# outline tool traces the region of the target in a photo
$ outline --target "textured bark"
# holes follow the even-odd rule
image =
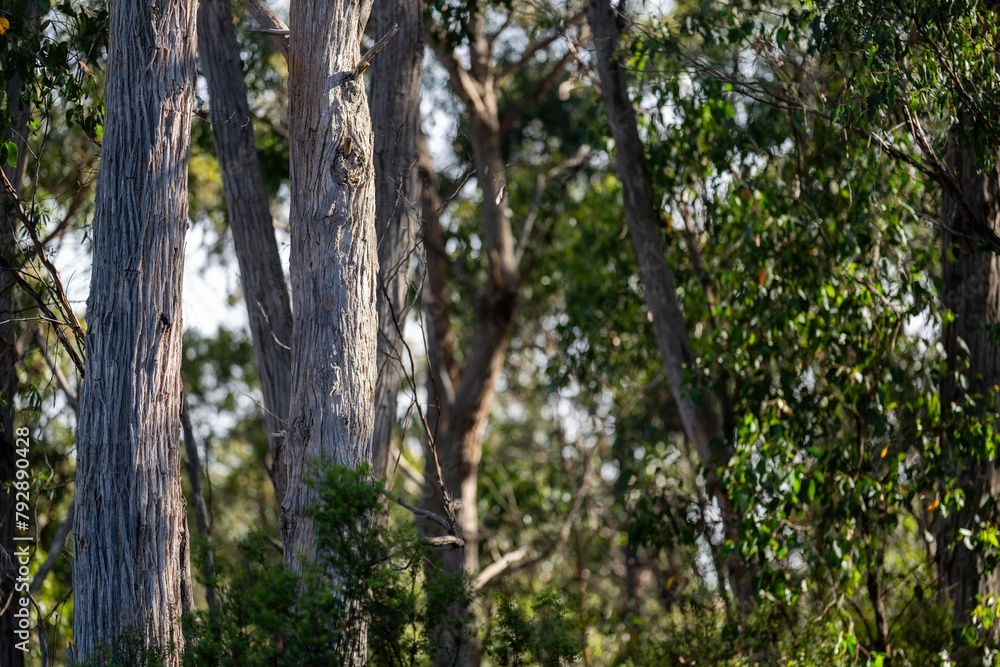
[[[418,0],[385,0],[374,5],[372,16],[372,33],[377,39],[388,33],[397,22],[400,30],[374,60],[371,70],[372,107],[371,113],[375,139],[374,154],[375,168],[376,226],[379,262],[378,291],[378,370],[375,399],[375,419],[373,443],[374,471],[379,476],[386,475],[396,419],[397,399],[401,382],[402,330],[410,284],[410,260],[416,251],[419,224],[420,182],[418,176],[418,144],[420,128],[420,91],[423,55],[422,3]]]
[[[266,189],[256,149],[241,60],[228,0],[203,0],[198,13],[199,55],[208,87],[214,146],[221,170],[229,221],[240,269],[251,334],[261,381],[265,422],[271,458],[271,475],[278,503],[284,499],[285,489],[282,431],[288,414],[291,382],[291,357],[292,319],[288,292],[276,242]]]
[[[1000,384],[1000,351],[990,330],[1000,322],[1000,255],[979,247],[974,238],[975,228],[968,216],[952,197],[946,195],[943,203],[942,222],[943,305],[955,316],[944,328],[944,344],[948,359],[948,372],[942,380],[941,401],[943,414],[958,416],[952,409],[963,403],[967,392],[993,396],[993,386]],[[969,460],[967,452],[956,452],[954,444],[946,437],[943,442],[943,460],[954,465],[951,474],[966,494],[964,509],[937,520],[936,527],[936,556],[942,602],[951,603],[956,627],[967,626],[978,595],[1000,594],[1000,572],[984,573],[979,554],[965,547],[958,532],[959,528],[969,528],[976,534],[980,520],[995,523],[997,516],[996,501],[1000,494],[1000,474],[994,462],[979,463]],[[970,210],[996,232],[1000,231],[1000,164],[985,175],[976,171],[974,150],[956,145],[954,140],[948,155],[949,166],[957,177]],[[985,418],[996,414],[997,402],[986,399],[978,408]],[[968,390],[964,390],[957,381],[957,373],[968,377]],[[976,411],[964,406],[965,419],[976,419]]]
[[[618,176],[623,188],[627,221],[633,246],[637,255],[647,306],[652,316],[655,336],[671,391],[687,438],[693,447],[705,471],[706,479],[720,506],[726,538],[737,539],[737,517],[733,515],[730,502],[715,473],[715,469],[727,461],[731,452],[715,450],[721,444],[725,447],[721,422],[707,396],[691,383],[687,372],[694,362],[684,316],[679,305],[673,274],[667,264],[642,146],[638,133],[634,109],[628,94],[625,69],[617,53],[619,19],[609,0],[589,0],[589,21],[595,43],[602,94],[616,148]],[[734,594],[745,609],[752,603],[752,587],[739,555],[733,555],[728,561],[728,579]]]
[[[111,12],[105,131],[93,229],[94,256],[91,292],[88,302],[87,372],[81,388],[77,452],[74,584],[74,648],[78,661],[98,656],[103,648],[121,651],[145,647],[167,650],[165,665],[180,665],[182,590],[181,554],[185,543],[185,507],[180,485],[181,343],[181,294],[187,213],[187,169],[194,96],[195,2],[186,0],[165,0],[155,3],[114,3]]]
[[[18,367],[20,355],[16,345],[17,338],[15,322],[19,315],[15,297],[14,281],[4,272],[0,270],[0,610],[6,605],[6,611],[0,615],[0,664],[21,667],[24,663],[24,653],[14,646],[18,640],[14,634],[16,623],[13,613],[21,608],[16,599],[15,584],[17,564],[12,557],[15,546],[15,496],[9,489],[15,480],[15,444],[14,401],[18,386]],[[26,135],[29,110],[21,107],[19,100],[22,84],[19,76],[13,76],[6,82],[5,93],[11,122],[2,134],[2,142],[13,141],[18,147],[18,161],[13,168],[4,164],[3,171],[19,196],[27,162]],[[16,216],[9,212],[10,202],[4,196],[0,203],[0,253],[6,264],[17,265],[16,222]]]
[[[287,566],[298,571],[316,554],[312,524],[303,512],[314,496],[302,481],[312,463],[354,465],[372,462],[377,333],[376,282],[378,267],[374,208],[373,137],[364,81],[357,70],[362,34],[371,9],[370,0],[331,3],[320,0],[292,0],[290,22],[294,26],[289,47],[290,152],[291,160],[291,287],[295,321],[292,342],[292,387],[285,454],[288,489],[282,508],[281,526]],[[342,664],[364,664],[367,650],[367,630],[358,619],[330,619],[349,628]]]

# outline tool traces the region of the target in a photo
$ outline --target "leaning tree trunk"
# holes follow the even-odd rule
[[[281,526],[287,566],[298,572],[316,555],[312,522],[304,512],[314,496],[303,481],[313,463],[355,466],[372,461],[377,332],[376,279],[378,269],[374,206],[373,139],[360,52],[362,34],[371,9],[371,0],[331,3],[324,0],[292,0],[290,17],[289,72],[291,184],[291,247],[290,270],[294,319],[292,343],[292,385],[285,454],[288,490],[282,506]],[[346,643],[336,648],[343,652],[343,664],[364,664],[367,651],[367,633],[363,621],[356,618],[330,619],[347,630]]]
[[[374,155],[376,180],[375,186],[379,271],[377,290],[379,327],[378,336],[378,371],[375,398],[375,418],[373,444],[374,470],[378,476],[386,475],[396,418],[397,397],[400,389],[403,353],[401,335],[409,290],[410,260],[416,251],[419,222],[420,186],[418,175],[418,141],[420,129],[420,95],[423,55],[422,3],[418,0],[384,0],[374,6],[372,16],[372,33],[377,39],[389,33],[395,23],[399,25],[399,31],[374,61],[371,74],[372,102],[371,115],[375,133]]]
[[[590,0],[588,18],[594,37],[602,94],[616,148],[618,173],[623,189],[628,227],[637,257],[647,305],[652,316],[655,337],[663,361],[664,369],[686,435],[704,468],[707,482],[721,508],[725,536],[729,539],[738,539],[737,521],[728,498],[714,471],[728,459],[728,455],[718,456],[713,449],[716,443],[724,442],[721,422],[708,400],[697,398],[700,392],[690,384],[688,370],[694,362],[688,332],[678,300],[673,274],[667,264],[649,177],[637,128],[634,108],[628,94],[625,70],[617,51],[619,20],[610,0]],[[745,610],[752,604],[753,593],[747,570],[737,553],[728,560],[728,580],[736,598]]]
[[[187,169],[194,96],[195,2],[165,0],[158,3],[112,3],[111,13],[105,130],[93,228],[94,257],[88,315],[86,375],[81,388],[76,484],[74,588],[74,658],[84,661],[107,648],[128,660],[133,649],[163,649],[166,666],[180,665],[182,551],[185,540],[185,508],[180,484],[181,342],[181,295],[187,212]]]
[[[288,414],[291,382],[291,355],[292,319],[287,288],[275,238],[268,197],[256,149],[241,59],[229,4],[226,0],[203,0],[198,14],[199,52],[208,87],[214,146],[221,170],[229,221],[239,264],[252,339],[262,386],[264,415],[271,458],[271,475],[278,504],[283,501],[285,492],[282,431]]]
[[[945,195],[942,213],[943,306],[955,316],[944,328],[944,345],[948,360],[948,371],[941,383],[941,401],[943,417],[967,421],[955,423],[943,440],[942,461],[953,466],[949,474],[965,493],[964,508],[938,519],[936,527],[936,556],[942,602],[951,604],[956,628],[966,626],[977,603],[976,596],[1000,595],[1000,571],[984,572],[984,562],[981,552],[969,550],[958,531],[966,527],[976,534],[984,521],[995,524],[997,517],[996,503],[1000,495],[1000,474],[994,461],[985,459],[985,442],[967,437],[952,441],[957,433],[968,432],[968,420],[995,420],[998,404],[994,387],[1000,383],[1000,348],[997,344],[995,329],[1000,322],[1000,255],[976,245],[972,216],[976,216],[995,232],[1000,233],[1000,162],[987,175],[976,172],[974,149],[956,146],[954,138],[948,157],[949,167],[956,176],[965,201],[965,208],[953,197]],[[959,380],[961,374],[967,378],[966,389]]]
[[[18,371],[19,355],[15,322],[20,315],[14,294],[14,280],[4,272],[0,270],[0,605],[6,605],[6,609],[0,616],[0,665],[19,667],[24,666],[24,653],[14,645],[21,640],[15,633],[18,621],[13,615],[22,608],[17,599],[21,594],[15,591],[15,582],[18,563],[13,556],[15,552],[15,498],[13,487],[16,472],[14,402],[18,386]],[[27,163],[26,134],[30,110],[22,107],[20,101],[22,85],[21,77],[15,74],[6,81],[5,92],[9,124],[2,136],[2,142],[13,141],[19,151],[14,168],[4,164],[3,172],[19,196]],[[6,265],[17,266],[16,217],[12,212],[12,201],[0,190],[0,256]],[[33,15],[34,3],[28,3],[29,12]]]

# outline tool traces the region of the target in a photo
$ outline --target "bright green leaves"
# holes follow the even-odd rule
[[[16,167],[18,156],[18,146],[13,140],[0,144],[0,162],[10,167]]]

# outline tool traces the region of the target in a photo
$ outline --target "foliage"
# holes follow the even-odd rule
[[[533,615],[529,615],[511,596],[502,593],[497,597],[494,615],[494,625],[488,635],[486,643],[486,652],[502,667],[516,667],[534,663],[542,667],[558,667],[579,657],[583,648],[583,643],[568,618],[565,606],[558,594],[551,590],[547,590],[537,596],[532,605]]]
[[[331,467],[317,473],[310,484],[317,496],[311,510],[317,537],[317,557],[299,574],[284,569],[268,537],[258,532],[243,541],[240,548],[245,560],[232,574],[219,570],[213,583],[221,590],[221,601],[216,609],[205,609],[185,617],[185,664],[193,666],[322,665],[343,664],[345,646],[359,626],[367,627],[371,664],[389,667],[422,664],[435,637],[433,631],[443,610],[427,608],[426,586],[444,587],[452,601],[471,594],[466,581],[440,576],[425,580],[422,568],[428,548],[409,531],[390,530],[378,517],[382,507],[382,488],[364,468]],[[566,626],[565,609],[558,595],[550,592],[538,597],[533,620],[514,615],[500,617],[495,632],[509,634],[532,632],[531,648],[520,648],[546,667],[579,653],[579,643]]]

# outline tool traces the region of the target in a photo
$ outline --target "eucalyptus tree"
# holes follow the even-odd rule
[[[86,376],[81,387],[76,488],[74,587],[74,643],[77,660],[107,660],[107,652],[123,657],[148,649],[160,652],[166,665],[180,665],[183,640],[180,625],[187,538],[179,471],[181,323],[181,295],[187,212],[187,169],[191,123],[194,105],[195,3],[169,2],[161,6],[113,4],[111,14],[104,134],[93,231],[94,259],[88,317]]]
[[[587,151],[550,160],[552,165],[539,180],[532,212],[521,220],[513,218],[509,202],[508,149],[512,133],[544,96],[565,81],[574,50],[563,43],[579,21],[579,14],[551,8],[507,7],[505,18],[492,33],[490,11],[486,5],[460,6],[440,1],[431,7],[431,21],[427,22],[428,41],[463,112],[462,134],[469,147],[459,155],[468,164],[465,173],[444,193],[437,190],[434,166],[424,157],[425,190],[423,228],[428,271],[422,296],[428,343],[429,450],[425,453],[424,507],[455,522],[466,548],[439,554],[440,569],[452,577],[477,577],[481,572],[479,554],[478,486],[483,437],[518,316],[520,297],[546,230],[552,225],[550,213],[538,205],[551,181],[580,169]],[[479,203],[475,234],[483,242],[475,278],[470,278],[464,257],[455,258],[448,252],[444,210],[474,173]],[[448,609],[439,626],[440,640],[434,656],[434,664],[478,664],[478,649],[471,627],[470,602],[442,601]],[[523,48],[502,49],[508,29],[528,42]],[[438,524],[425,521],[423,529],[433,535],[444,531]],[[464,303],[459,314],[454,301],[460,292]],[[472,315],[467,327],[459,315]],[[467,50],[468,65],[459,54]]]

